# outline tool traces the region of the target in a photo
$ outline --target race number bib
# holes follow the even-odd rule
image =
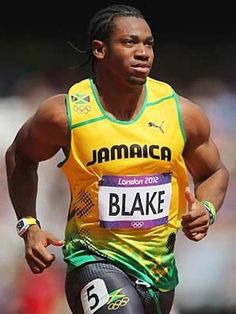
[[[95,312],[109,301],[109,296],[105,283],[102,279],[98,278],[97,278],[87,284],[81,291],[81,300],[84,312],[84,313],[89,314],[91,314],[96,313]]]
[[[160,174],[139,176],[112,176],[104,175],[99,184],[99,195],[98,199],[99,203],[99,211],[100,225],[105,228],[154,228],[152,227],[163,225],[168,223],[168,219],[171,196],[171,173]]]

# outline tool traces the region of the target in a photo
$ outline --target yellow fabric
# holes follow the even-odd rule
[[[71,131],[71,150],[68,158],[61,167],[68,180],[71,192],[71,200],[66,231],[66,244],[64,250],[65,259],[69,266],[76,267],[87,261],[90,253],[115,261],[119,266],[140,277],[160,289],[169,290],[174,288],[178,282],[178,276],[173,251],[176,233],[180,226],[180,219],[185,209],[184,190],[187,184],[186,168],[182,156],[185,138],[178,102],[174,90],[167,84],[148,77],[146,84],[146,97],[142,108],[137,116],[131,121],[120,121],[109,115],[103,108],[99,101],[98,95],[93,81],[88,79],[74,85],[69,91],[67,101],[68,119]],[[99,183],[104,176],[118,176],[122,178],[129,176],[147,176],[155,174],[170,174],[172,192],[170,202],[169,214],[167,223],[150,228],[140,229],[120,228],[105,228],[100,226],[98,208]]]

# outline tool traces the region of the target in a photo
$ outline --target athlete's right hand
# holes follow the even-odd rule
[[[199,241],[203,239],[207,234],[210,224],[210,219],[209,214],[204,205],[199,201],[198,201],[188,188],[186,188],[185,195],[187,203],[187,212],[182,215],[182,219],[181,226],[182,224],[182,229],[186,237],[193,241]]]
[[[25,257],[28,264],[32,272],[35,274],[41,273],[52,264],[55,259],[55,255],[48,251],[47,246],[51,245],[56,246],[60,246],[64,245],[64,241],[58,239],[52,234],[39,228],[39,225],[31,225],[27,231],[24,237],[25,245]]]

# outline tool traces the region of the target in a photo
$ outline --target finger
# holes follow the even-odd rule
[[[181,218],[182,218],[181,223],[182,226],[188,225],[189,223],[193,221],[193,219],[191,215],[190,215],[188,211],[187,213],[183,214]]]
[[[203,233],[205,232],[201,233],[194,233],[192,234],[188,233],[184,233],[187,238],[191,240],[196,242],[199,241],[205,237],[207,233]]]
[[[182,229],[184,233],[188,233],[194,235],[192,234],[201,233],[206,233],[208,229],[208,226],[207,225],[203,226],[194,228],[183,227]]]
[[[207,233],[203,233],[205,232],[201,233],[197,233],[193,235],[192,234],[192,239],[190,240],[196,241],[196,242],[201,240],[205,237]]]
[[[61,240],[57,238],[52,235],[50,235],[47,240],[48,244],[49,245],[58,246],[62,246],[66,243],[65,242],[64,240]]]
[[[43,246],[42,249],[38,250],[34,250],[33,248],[33,253],[35,257],[36,257],[40,260],[45,264],[48,265],[49,262],[51,264],[55,259],[55,255],[51,253],[46,249]]]
[[[208,220],[200,215],[194,215],[190,216],[189,214],[188,219],[183,218],[181,222],[182,227],[189,229],[189,230],[195,228],[200,227],[204,227],[209,225],[209,224]]]
[[[42,272],[47,266],[48,268],[48,265],[33,255],[29,254],[26,254],[26,260],[32,271],[32,272],[37,273]]]
[[[188,212],[182,215],[182,226],[186,224],[189,226],[195,224],[202,224],[202,218],[201,220],[202,214],[197,211],[192,211],[190,212],[192,213]]]
[[[43,244],[39,244],[35,246],[27,249],[25,254],[27,261],[31,262],[35,264],[40,267],[48,267],[48,265],[52,265],[51,264],[55,259],[55,255],[50,253],[44,246]]]
[[[189,187],[186,187],[185,192],[185,197],[187,201],[187,207],[188,211],[191,211],[192,210],[192,206],[195,201],[195,197],[194,196],[191,192]]]
[[[32,273],[37,274],[39,274],[43,272],[45,268],[41,267],[39,267],[33,263],[32,262],[30,263],[27,261],[30,268],[32,272]]]
[[[39,267],[31,265],[30,267],[32,272],[35,274],[38,274],[43,272],[44,268],[42,268],[40,269]]]

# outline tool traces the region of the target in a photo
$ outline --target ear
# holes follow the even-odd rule
[[[104,42],[99,40],[93,40],[92,45],[92,49],[94,56],[98,59],[103,59],[105,56],[106,51],[106,47]]]

